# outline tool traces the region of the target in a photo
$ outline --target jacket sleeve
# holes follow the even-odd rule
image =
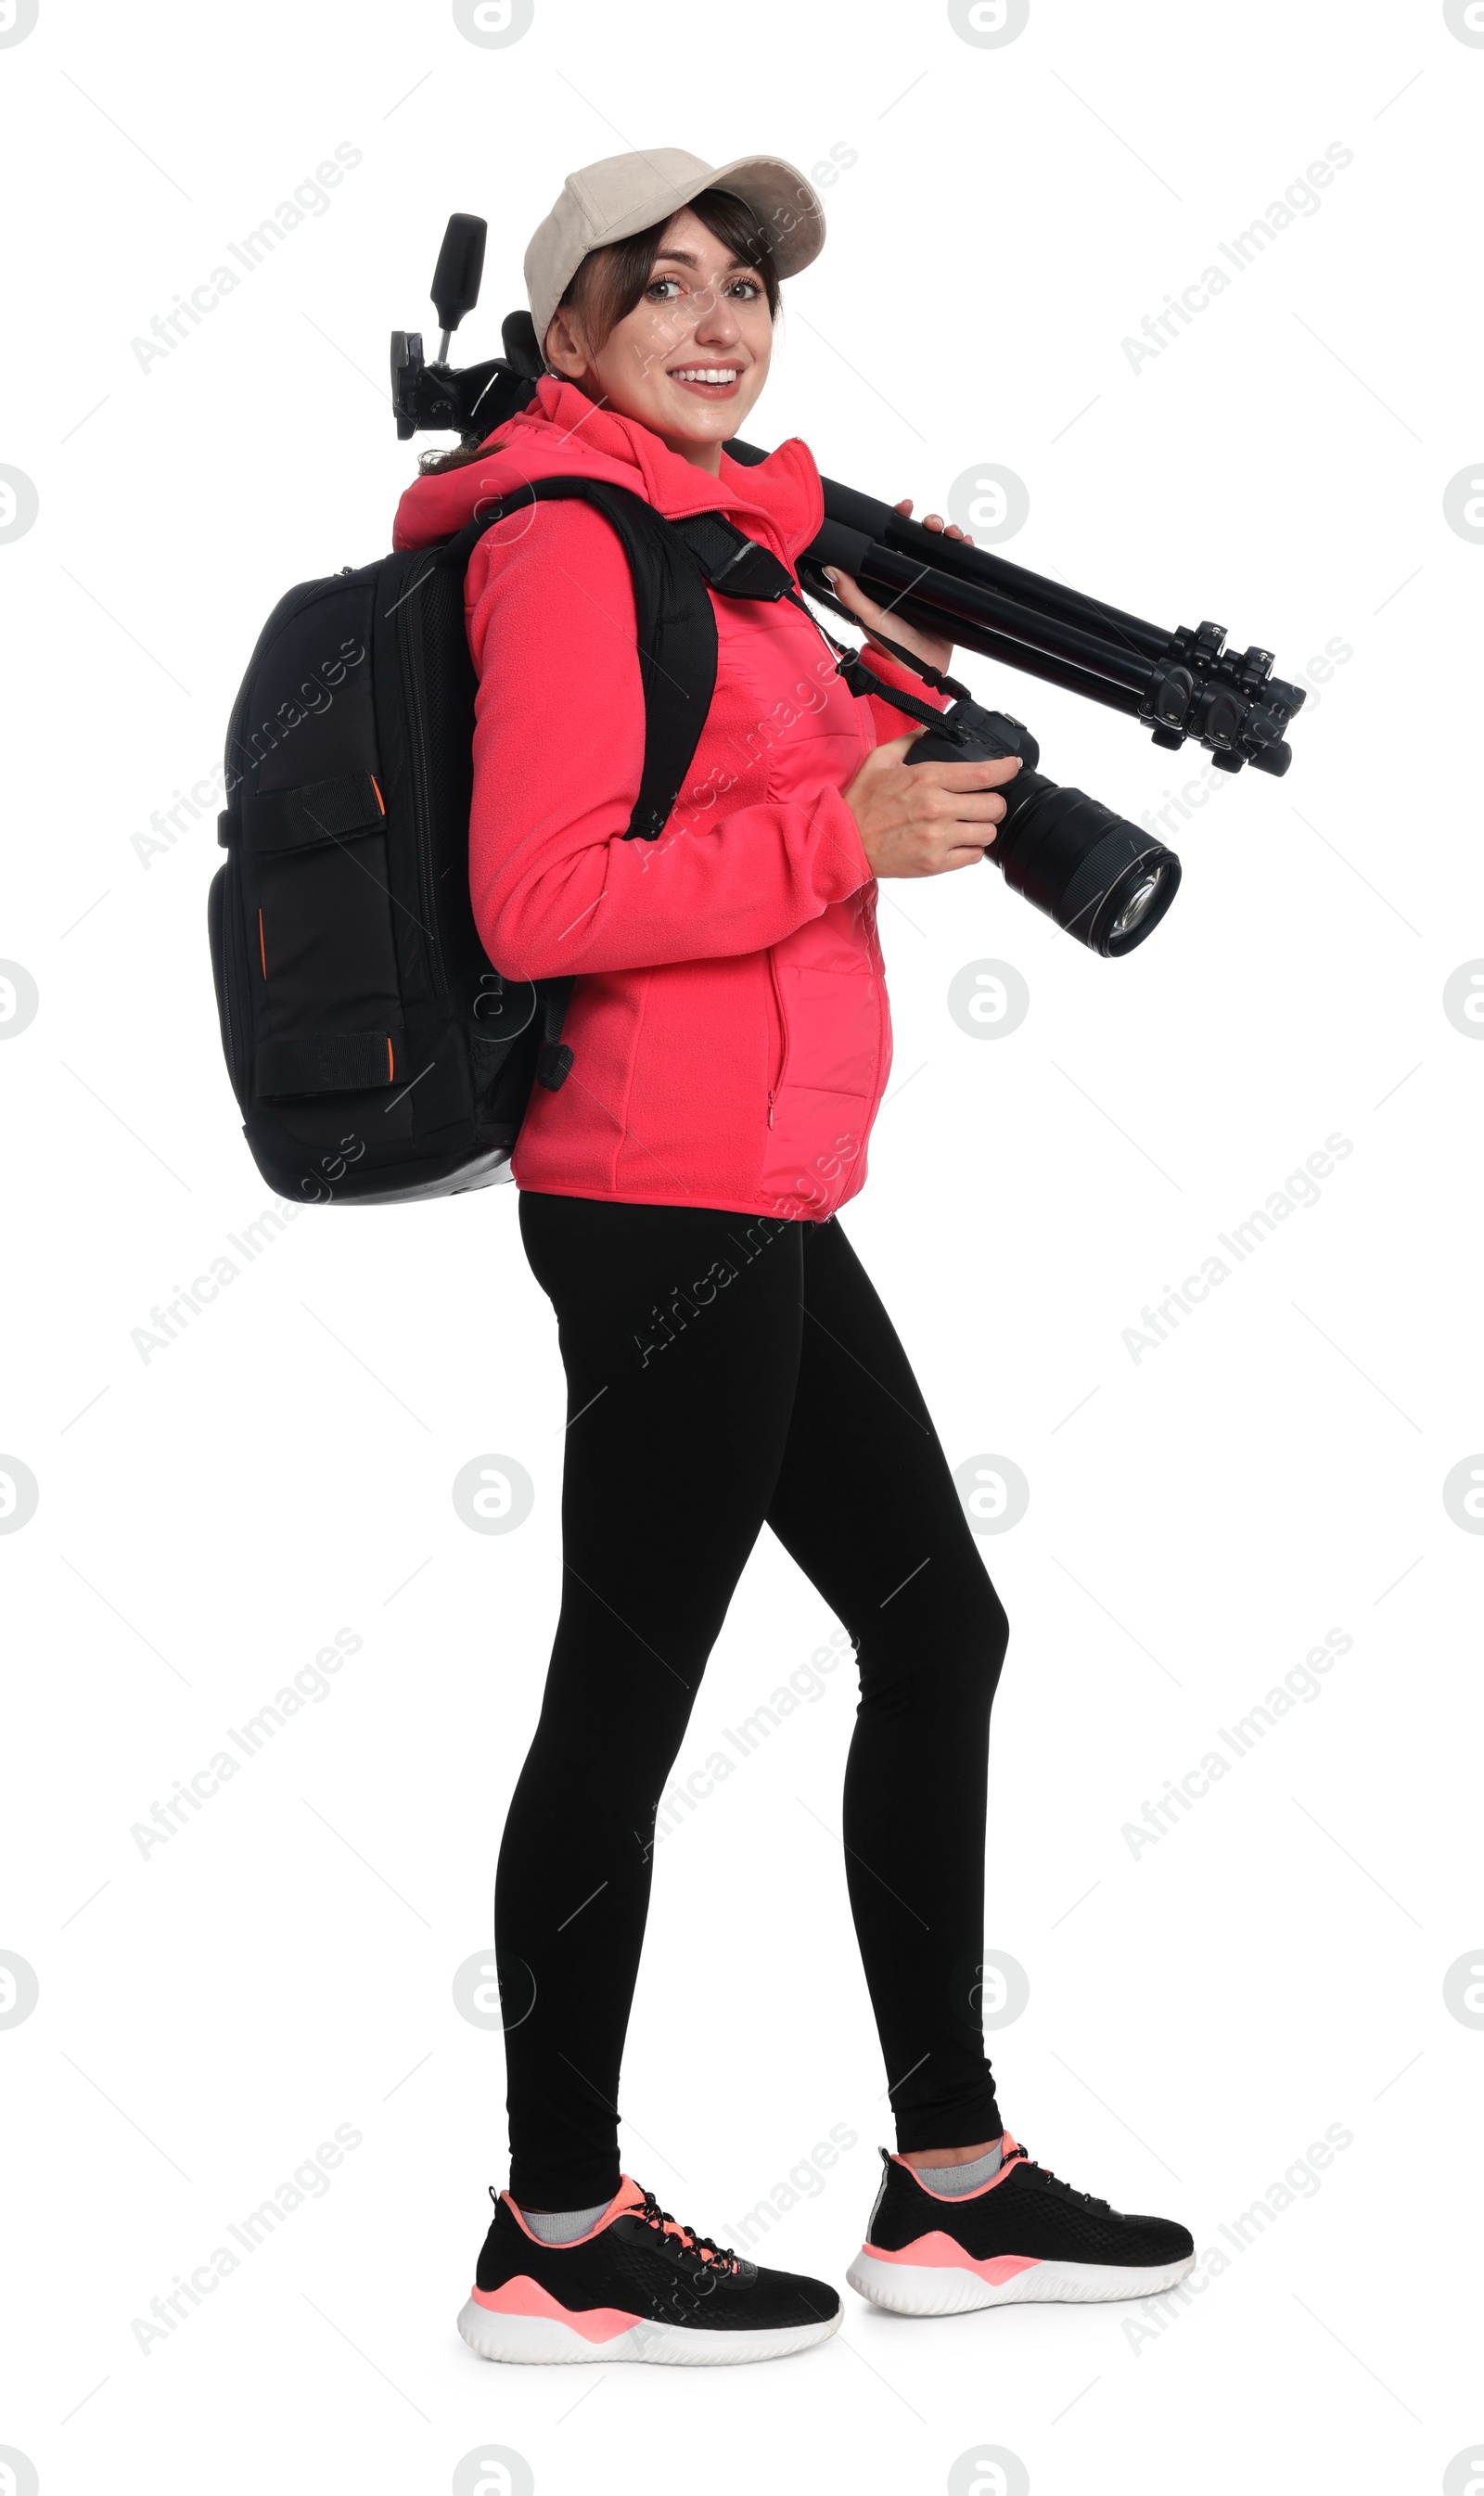
[[[642,773],[644,718],[632,577],[620,541],[601,515],[576,502],[549,502],[498,523],[477,546],[465,582],[470,647],[478,676],[470,848],[471,896],[480,938],[493,963],[508,976],[530,979],[610,971],[753,952],[778,942],[872,880],[854,819],[838,789],[827,786],[793,802],[754,804],[650,841],[624,839]]]
[[[861,652],[864,663],[885,684],[912,694],[931,706],[943,711],[949,706],[950,697],[930,687],[898,661],[863,642]],[[870,710],[876,725],[876,743],[881,744],[914,731],[920,723],[887,701],[873,696],[868,698]]]

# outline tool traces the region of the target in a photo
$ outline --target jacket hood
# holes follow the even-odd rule
[[[449,472],[419,477],[401,496],[394,522],[392,547],[401,551],[442,540],[467,524],[479,507],[528,482],[554,475],[583,476],[636,491],[665,516],[719,509],[752,535],[765,537],[789,564],[818,532],[823,521],[822,486],[813,455],[800,438],[789,438],[757,465],[736,463],[723,450],[717,479],[668,448],[647,425],[595,404],[572,384],[547,374],[539,379],[530,404],[499,428],[480,458]]]

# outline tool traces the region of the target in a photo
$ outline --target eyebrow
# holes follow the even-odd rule
[[[665,261],[679,262],[693,268],[699,267],[698,255],[684,249],[662,251],[657,257],[655,266]],[[757,274],[756,265],[734,258],[727,265],[728,271],[739,270],[749,274]]]

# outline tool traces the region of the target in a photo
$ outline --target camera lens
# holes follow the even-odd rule
[[[1058,786],[1035,771],[1022,770],[1006,790],[1006,812],[988,855],[1002,867],[1006,884],[1053,919],[1059,926],[1103,957],[1123,956],[1152,933],[1175,897],[1182,870],[1175,853],[1079,790]]]
[[[1161,870],[1156,869],[1144,879],[1109,927],[1109,940],[1118,938],[1130,930],[1142,916],[1159,888],[1161,878]]]
[[[1023,724],[1005,713],[988,712],[962,694],[941,724],[915,741],[909,758],[912,764],[1017,755],[1022,767],[1002,791],[1006,810],[984,856],[1002,870],[1005,883],[1089,949],[1108,958],[1128,952],[1157,927],[1174,898],[1182,874],[1176,854],[1078,789],[1061,787],[1038,773],[1039,746]]]

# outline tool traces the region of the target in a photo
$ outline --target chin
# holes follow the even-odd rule
[[[702,444],[727,439],[735,428],[731,409],[719,408],[713,413],[692,416],[682,424],[659,417],[651,421],[654,428],[687,440]]]

